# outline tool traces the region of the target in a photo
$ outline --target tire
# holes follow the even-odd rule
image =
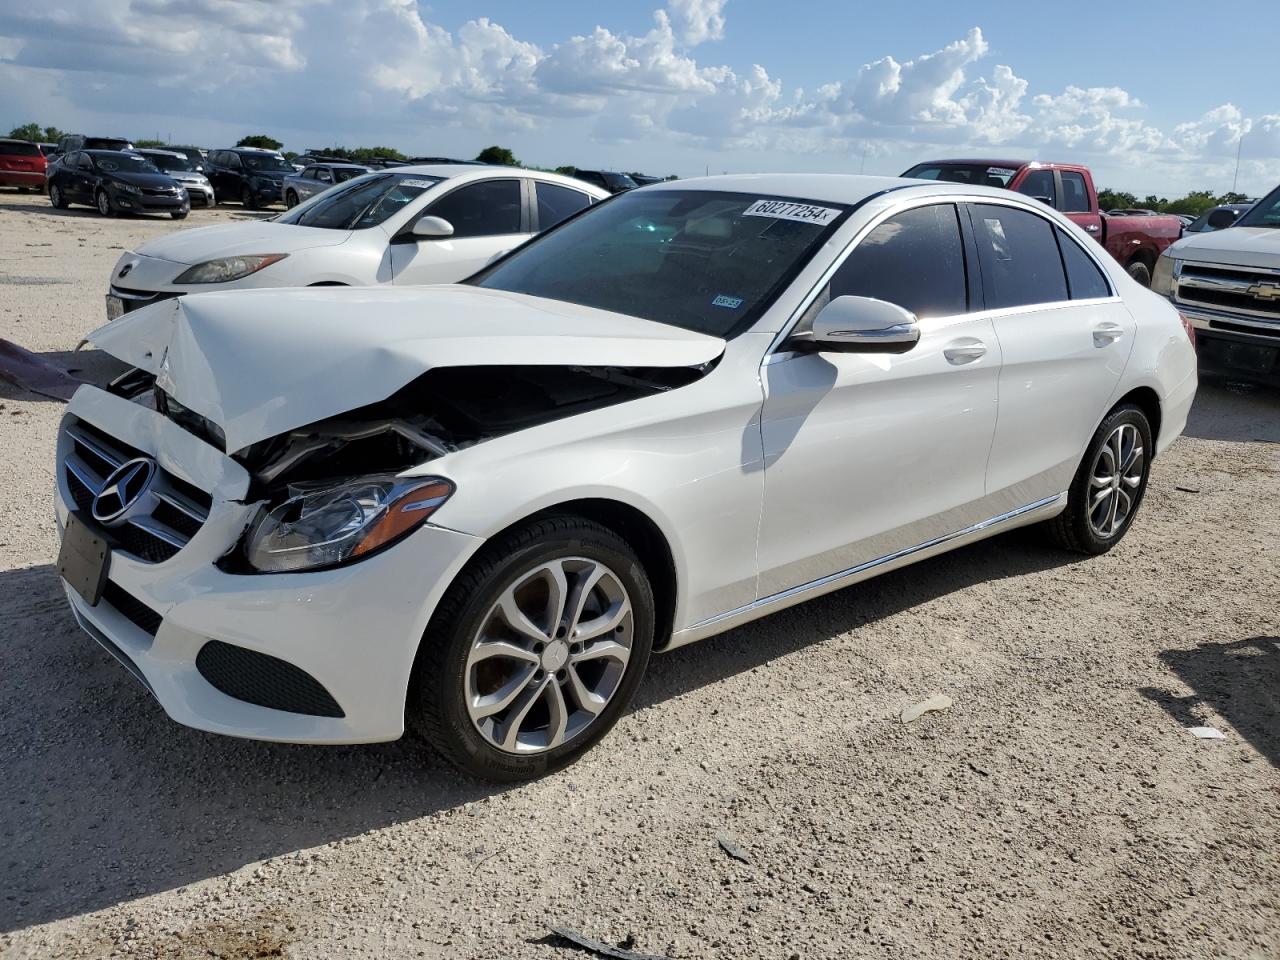
[[[242,187],[241,194],[241,203],[244,208],[250,210],[257,210],[258,206],[251,190],[247,187]]]
[[[56,184],[49,185],[49,196],[52,206],[56,209],[66,209],[69,205],[60,187]]]
[[[105,190],[99,189],[95,194],[95,205],[98,211],[102,216],[111,217],[115,215],[115,211],[111,204],[110,198]]]
[[[185,219],[188,215],[188,211],[177,210],[179,211],[171,211],[170,214],[171,218],[175,220],[180,220]]]
[[[1068,491],[1068,504],[1063,512],[1046,523],[1046,529],[1052,540],[1066,550],[1097,556],[1108,551],[1123,539],[1140,507],[1148,481],[1153,445],[1150,424],[1144,412],[1138,406],[1127,404],[1114,409],[1097,428]],[[1104,485],[1097,483],[1097,477],[1115,477],[1115,472],[1107,473],[1108,465],[1114,461],[1117,435],[1122,459],[1128,459],[1132,449],[1125,438],[1136,439],[1136,457],[1109,486],[1110,493],[1103,496],[1091,512],[1090,505],[1104,490]],[[1111,528],[1107,529],[1107,510],[1113,510]],[[1128,498],[1128,505],[1121,519],[1119,512]]]
[[[285,205],[287,209],[291,209],[298,204],[298,197],[294,191],[288,191],[285,196]]]
[[[487,780],[509,782],[535,778],[569,766],[604,737],[627,708],[645,670],[653,644],[654,604],[649,578],[634,551],[613,531],[592,521],[565,514],[533,521],[493,540],[469,564],[445,593],[423,636],[411,679],[406,715],[408,724],[462,772]],[[583,643],[573,643],[573,631],[566,635],[564,621],[543,628],[532,621],[552,609],[549,571],[558,569],[571,588],[588,580],[593,570],[604,570],[583,604],[585,622],[618,624]],[[500,653],[468,665],[473,651],[496,624],[498,636],[521,648],[519,660]],[[543,610],[526,619],[525,633],[509,628],[497,605],[506,596],[511,603]],[[469,705],[486,695],[512,705],[474,719]],[[513,731],[526,737],[519,753],[498,744]],[[584,710],[580,689],[595,697],[596,709]],[[620,663],[615,651],[622,654],[629,633],[629,655]]]
[[[1150,270],[1144,262],[1138,261],[1132,261],[1127,268],[1127,272],[1131,278],[1144,287],[1150,288],[1151,283],[1151,275]]]

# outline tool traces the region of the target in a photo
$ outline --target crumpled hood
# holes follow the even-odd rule
[[[1280,228],[1234,226],[1209,233],[1189,235],[1171,246],[1168,251],[1171,257],[1201,262],[1261,267],[1274,270],[1280,263]]]
[[[282,224],[267,220],[253,222],[216,225],[181,231],[146,243],[135,251],[141,255],[184,264],[195,264],[223,257],[293,252],[314,247],[336,245],[344,242],[351,236],[348,231]]]
[[[454,285],[412,288],[311,288],[228,291],[166,300],[127,315],[91,333],[87,339],[98,348],[157,376],[157,384],[179,402],[222,427],[229,452],[311,423],[384,400],[428,370],[440,367],[526,365],[678,367],[703,365],[719,357],[726,345],[722,339],[628,316],[565,303],[466,286]]]

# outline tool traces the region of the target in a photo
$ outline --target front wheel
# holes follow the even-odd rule
[[[1096,431],[1068,492],[1068,505],[1062,514],[1046,523],[1049,534],[1061,547],[1077,552],[1095,555],[1105,553],[1121,540],[1131,525],[1145,493],[1153,450],[1151,428],[1145,413],[1136,405],[1123,405],[1109,414]]]
[[[605,736],[628,706],[646,668],[653,642],[654,604],[649,578],[635,553],[616,533],[601,525],[575,516],[560,516],[534,521],[491,542],[447,590],[424,635],[411,682],[407,720],[446,758],[466,773],[494,781],[517,781],[543,775],[570,765]]]
[[[299,200],[295,192],[291,191],[288,191],[285,196],[285,204],[287,208],[291,209],[298,204]]]
[[[252,192],[247,186],[242,188],[241,195],[241,199],[242,205],[245,209],[254,210],[258,209],[258,205]]]
[[[99,189],[96,194],[95,201],[96,207],[99,213],[103,216],[109,217],[114,215],[114,211],[109,196],[105,190]]]
[[[1128,265],[1127,270],[1129,276],[1142,286],[1150,288],[1151,283],[1151,274],[1149,269],[1146,264],[1140,261],[1134,261]]]

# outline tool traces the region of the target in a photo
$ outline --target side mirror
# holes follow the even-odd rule
[[[915,314],[897,305],[877,299],[859,296],[841,296],[833,299],[816,316],[810,330],[795,334],[790,342],[795,348],[817,352],[874,353],[902,353],[912,348],[921,338]]]
[[[448,221],[438,216],[422,216],[414,225],[412,232],[417,238],[438,239],[446,238],[453,235],[455,227]]]
[[[1215,230],[1224,229],[1233,225],[1237,218],[1236,214],[1232,211],[1227,209],[1220,209],[1212,212],[1209,217],[1207,222],[1209,226]]]

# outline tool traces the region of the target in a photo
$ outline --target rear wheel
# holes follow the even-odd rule
[[[69,205],[60,187],[56,184],[49,185],[49,196],[52,206],[57,209],[66,209]]]
[[[1050,536],[1063,548],[1087,554],[1104,554],[1123,538],[1138,511],[1148,480],[1153,444],[1150,425],[1144,412],[1135,405],[1123,405],[1109,414],[1096,431],[1068,492],[1068,505],[1062,514],[1046,523]]]
[[[111,204],[110,197],[104,189],[100,189],[96,192],[95,199],[95,204],[98,211],[102,216],[108,217],[113,216],[115,211]]]
[[[1149,269],[1145,263],[1140,261],[1134,261],[1128,265],[1127,270],[1129,276],[1144,287],[1150,287],[1151,283],[1151,274]]]
[[[635,553],[616,533],[598,524],[571,515],[535,521],[491,542],[448,589],[424,635],[413,675],[406,718],[445,757],[468,774],[491,780],[512,781],[542,776],[571,764],[604,737],[626,709],[645,670],[653,642],[654,606],[648,577]]]

